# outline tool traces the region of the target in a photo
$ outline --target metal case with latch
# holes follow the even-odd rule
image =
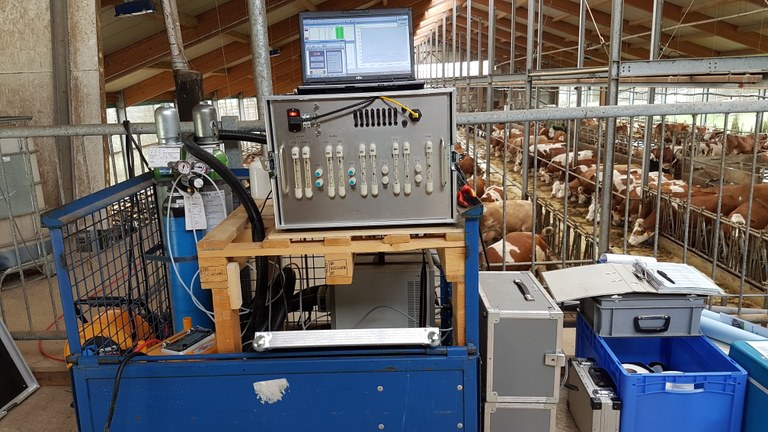
[[[568,390],[568,408],[575,423],[580,432],[619,432],[621,403],[610,375],[603,369],[598,367],[592,359],[578,358],[572,358],[566,386]]]
[[[480,272],[479,285],[481,304],[481,333],[482,379],[484,400],[488,402],[507,402],[556,403],[559,397],[561,368],[565,365],[565,355],[561,348],[563,314],[554,301],[530,272]]]

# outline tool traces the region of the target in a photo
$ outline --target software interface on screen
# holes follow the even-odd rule
[[[393,16],[328,17],[306,18],[303,22],[304,63],[305,75],[309,80],[340,79],[347,77],[350,81],[367,79],[381,75],[408,75],[412,74],[409,19],[407,14]]]

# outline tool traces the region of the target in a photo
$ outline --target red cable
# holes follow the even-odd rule
[[[66,359],[48,354],[43,348],[43,340],[38,340],[38,349],[41,355],[49,359],[56,361],[62,362],[66,362]],[[50,330],[57,322],[63,318],[63,313],[53,321],[48,326],[45,330],[46,331]]]
[[[138,352],[150,345],[154,346],[155,345],[160,343],[161,341],[157,339],[149,339],[135,348],[134,348],[133,352]]]

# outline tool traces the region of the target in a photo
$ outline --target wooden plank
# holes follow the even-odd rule
[[[328,237],[323,240],[324,246],[348,246],[352,244],[352,239],[349,237]]]
[[[230,261],[225,258],[205,258],[203,259],[198,259],[200,270],[200,276],[201,286],[205,289],[210,289],[214,288],[214,285],[219,286],[221,282],[227,283],[227,276],[226,267]]]
[[[464,241],[464,238],[465,234],[463,230],[459,232],[449,232],[445,234],[445,240],[449,242],[453,242]]]
[[[389,235],[384,235],[383,242],[390,245],[397,244],[409,243],[411,240],[411,236],[408,234],[393,234]]]
[[[453,295],[453,317],[454,339],[456,346],[466,346],[466,311],[465,284],[464,280],[459,282],[454,282],[452,287]]]
[[[232,262],[227,265],[226,269],[228,278],[227,279],[228,287],[227,289],[230,300],[230,308],[237,311],[242,305],[242,295],[240,273],[241,265],[236,262]]]
[[[331,253],[365,253],[388,252],[404,252],[425,249],[456,248],[464,248],[465,244],[463,240],[459,242],[448,242],[443,238],[413,238],[409,243],[393,244],[385,244],[380,239],[368,240],[354,240],[350,246],[325,246],[322,241],[300,242],[280,245],[280,247],[274,243],[270,243],[270,247],[266,247],[263,243],[233,243],[222,249],[199,250],[197,255],[201,258],[210,258],[214,257],[227,258],[262,256],[297,255],[319,255]]]
[[[363,236],[369,237],[404,234],[416,236],[445,235],[449,233],[456,233],[461,235],[461,240],[463,240],[464,228],[454,224],[455,225],[433,226],[394,227],[386,228],[345,229],[335,229],[307,231],[296,231],[274,230],[268,234],[268,238],[288,238],[294,240],[301,238],[308,239],[323,238],[329,236],[346,236],[356,238]]]
[[[198,251],[205,250],[223,249],[233,241],[241,230],[242,231],[249,222],[245,209],[241,206],[233,211],[228,217],[201,239],[197,246]]]
[[[332,284],[347,285],[352,283],[354,268],[354,264],[353,255],[350,253],[338,253],[334,254],[325,254],[326,284]]]
[[[227,290],[213,290],[213,301],[216,336],[216,341],[218,353],[234,353],[242,351],[242,345],[240,331],[239,309],[231,309],[231,300]]]
[[[280,249],[287,249],[291,247],[291,241],[288,239],[275,239],[267,238],[261,243],[265,249],[271,249],[269,250]],[[250,243],[253,244],[255,243]]]
[[[438,253],[445,277],[448,282],[462,282],[465,278],[465,272],[466,250],[463,248],[445,248],[441,249],[438,249]]]

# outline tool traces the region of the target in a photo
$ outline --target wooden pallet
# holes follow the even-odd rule
[[[354,255],[358,253],[389,253],[433,249],[437,250],[446,279],[453,283],[454,339],[458,345],[465,345],[465,315],[464,311],[465,287],[465,233],[463,227],[457,226],[382,228],[346,230],[282,231],[269,227],[264,242],[251,242],[251,230],[243,207],[237,209],[198,243],[198,254],[200,266],[200,279],[203,288],[212,290],[217,339],[219,352],[241,352],[240,340],[239,309],[241,305],[239,271],[248,259],[255,256],[314,255],[325,258],[326,284],[351,284],[354,272]],[[271,222],[271,217],[266,210],[263,217]]]

